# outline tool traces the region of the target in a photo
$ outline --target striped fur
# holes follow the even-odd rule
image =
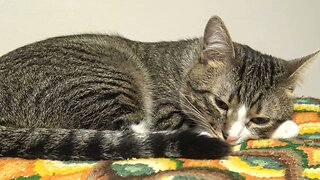
[[[117,36],[90,34],[57,37],[34,43],[12,51],[0,58],[0,156],[11,157],[90,160],[105,159],[120,159],[136,157],[175,157],[198,158],[220,158],[230,153],[230,147],[224,140],[225,133],[234,121],[234,113],[240,105],[245,105],[249,111],[255,111],[254,116],[263,116],[268,112],[272,112],[268,117],[274,120],[263,126],[253,125],[249,120],[246,127],[253,133],[255,138],[266,137],[276,129],[291,113],[291,98],[285,94],[295,81],[295,68],[286,61],[263,54],[244,45],[232,42],[227,31],[220,18],[214,17],[209,21],[203,38],[166,42],[145,43],[133,41]],[[226,103],[227,109],[221,107],[221,103]],[[279,106],[285,106],[280,113]],[[249,116],[242,115],[250,120]],[[267,102],[271,98],[273,102]]]
[[[0,127],[1,149],[1,155],[10,157],[39,158],[70,160],[86,160],[109,159],[120,159],[146,157],[166,157],[207,158],[218,158],[224,156],[228,151],[229,146],[218,139],[204,136],[198,136],[188,131],[163,131],[153,132],[149,134],[138,134],[131,131],[111,131],[105,130],[103,131],[79,129],[56,129],[34,128],[18,128]],[[193,148],[189,148],[191,143]],[[203,146],[205,142],[207,145]]]

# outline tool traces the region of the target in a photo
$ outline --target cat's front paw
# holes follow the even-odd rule
[[[275,139],[286,138],[292,138],[296,137],[299,133],[299,128],[297,124],[291,120],[288,120],[284,122],[272,133],[271,138]]]

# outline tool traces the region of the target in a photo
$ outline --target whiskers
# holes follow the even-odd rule
[[[184,113],[187,113],[195,117],[195,118],[190,119],[196,123],[196,124],[205,129],[211,134],[215,135],[216,137],[220,137],[216,132],[214,128],[211,126],[209,122],[198,108],[194,106],[186,96],[187,95],[183,94],[180,90],[177,90],[180,94],[183,99],[183,101],[179,102],[181,106],[182,106],[188,111]]]

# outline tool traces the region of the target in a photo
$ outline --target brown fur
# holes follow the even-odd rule
[[[134,157],[162,157],[219,158],[228,154],[230,150],[228,145],[224,140],[227,131],[236,120],[240,105],[245,105],[249,108],[246,127],[257,138],[268,137],[282,122],[290,117],[292,106],[291,98],[287,92],[293,89],[298,72],[312,56],[291,62],[260,53],[247,46],[232,42],[227,30],[220,17],[212,17],[208,22],[203,38],[166,42],[147,43],[133,41],[117,36],[87,34],[52,38],[25,46],[0,57],[0,156],[16,156],[28,158],[73,159],[118,159]],[[257,124],[251,119],[257,117],[270,119],[269,123]],[[212,136],[198,135],[199,132],[206,132]]]

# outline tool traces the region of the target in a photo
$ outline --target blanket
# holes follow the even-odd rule
[[[114,161],[100,161],[96,162],[88,161],[84,162],[74,161],[56,161],[40,159],[30,160],[15,158],[0,158],[0,179],[34,180],[41,179],[161,179],[184,180],[209,179],[266,179],[270,180],[287,179],[306,179],[311,180],[320,179],[320,99],[310,98],[297,98],[294,104],[294,111],[292,118],[299,126],[299,134],[297,138],[291,139],[272,139],[250,140],[234,147],[234,153],[224,159],[216,160],[199,160],[179,158],[164,158],[134,159]]]

